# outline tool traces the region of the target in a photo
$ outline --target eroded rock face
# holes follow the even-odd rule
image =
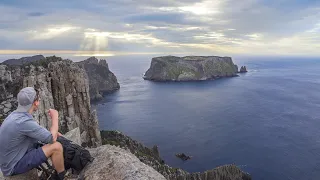
[[[85,179],[96,180],[118,180],[122,179],[129,180],[165,180],[165,177],[156,171],[152,168],[141,162],[138,158],[128,151],[125,150],[118,147],[113,146],[109,145],[104,145],[97,148],[89,150],[92,156],[95,158],[93,162],[86,167],[81,174],[81,177]]]
[[[106,60],[101,59],[100,62],[97,58],[93,57],[91,57],[86,60],[77,63],[79,66],[85,69],[87,73],[89,78],[90,94],[91,100],[98,100],[102,98],[103,93],[111,92],[119,89],[121,87],[120,86],[115,75],[110,71],[107,63]]]
[[[34,118],[43,126],[47,128],[51,128],[51,121],[47,112],[51,108],[57,109],[59,112],[59,130],[61,133],[65,133],[77,127],[80,128],[81,133],[85,133],[86,137],[83,138],[87,141],[82,142],[85,146],[94,147],[100,145],[101,141],[97,118],[94,111],[91,111],[88,77],[84,69],[81,68],[70,60],[61,60],[61,58],[49,57],[50,60],[40,64],[32,64],[20,66],[12,66],[0,65],[0,74],[5,74],[5,76],[1,76],[0,86],[4,92],[0,98],[0,120],[3,119],[17,107],[16,97],[19,90],[25,87],[35,87],[40,90],[40,105],[38,111],[34,114]]]
[[[191,56],[183,57],[167,56],[159,57],[153,58],[150,67],[144,75],[144,79],[148,80],[159,81],[186,81],[203,80],[214,79],[224,77],[229,77],[236,76],[238,71],[237,67],[232,61],[231,57],[203,56]]]

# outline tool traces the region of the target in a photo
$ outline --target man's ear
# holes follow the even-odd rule
[[[35,101],[34,104],[35,106],[39,106],[40,102],[39,101]]]

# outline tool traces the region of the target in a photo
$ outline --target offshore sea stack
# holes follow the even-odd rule
[[[246,66],[241,66],[239,73],[246,73],[247,71],[247,70]]]
[[[110,71],[107,62],[103,59],[99,60],[95,57],[91,57],[83,61],[75,63],[77,64],[84,69],[85,69],[88,75],[89,80],[90,94],[91,100],[97,100],[101,99],[104,93],[112,92],[117,90],[121,87],[120,86],[115,75]]]
[[[156,57],[152,59],[150,67],[146,72],[143,78],[147,80],[158,81],[192,81],[209,80],[216,79],[224,77],[232,77],[237,76],[238,70],[237,66],[233,62],[231,57],[205,56],[188,56],[184,57],[168,56],[161,57]]]

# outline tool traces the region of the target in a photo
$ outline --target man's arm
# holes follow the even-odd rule
[[[53,142],[53,138],[51,133],[46,129],[45,128],[40,126],[35,120],[30,118],[31,119],[28,119],[19,124],[19,129],[20,133],[42,142],[45,143],[51,143]]]
[[[48,111],[50,118],[51,116],[52,124],[50,129],[51,135],[52,133],[53,142],[55,142],[60,133],[58,131],[59,126],[58,125],[58,111],[53,109],[49,109],[49,113]]]

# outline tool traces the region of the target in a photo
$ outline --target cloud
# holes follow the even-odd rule
[[[40,31],[38,30],[34,30],[28,31],[31,37],[30,38],[34,40],[47,40],[52,39],[63,34],[66,35],[68,32],[68,35],[69,33],[80,28],[66,25],[61,25],[63,26],[59,26],[49,27]]]
[[[283,0],[279,1],[273,0],[268,1],[260,0],[218,0],[214,1],[206,0],[199,1],[195,0],[111,0],[107,1],[101,0],[94,0],[90,1],[80,0],[62,1],[64,0],[50,1],[33,0],[27,1],[20,0],[14,1],[2,0],[0,4],[0,50],[40,50],[46,52],[67,50],[71,52],[85,51],[86,52],[99,53],[112,51],[114,54],[128,52],[137,52],[141,53],[156,52],[204,54],[220,54],[224,55],[241,54],[284,54],[319,55],[320,33],[320,1],[297,1]]]
[[[158,23],[158,22],[174,24],[187,24],[192,22],[188,21],[186,15],[181,13],[169,12],[161,12],[159,13],[151,13],[139,15],[136,15],[125,18],[124,20],[130,23],[145,22],[151,22]]]
[[[45,15],[45,13],[39,12],[31,12],[27,14],[29,15],[27,16],[32,16],[30,17],[35,16],[41,16]]]

